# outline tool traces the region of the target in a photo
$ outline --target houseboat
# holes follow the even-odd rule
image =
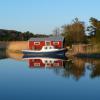
[[[65,57],[65,54],[67,50],[67,49],[62,47],[64,47],[64,38],[61,36],[51,36],[53,37],[41,38],[32,38],[28,41],[28,45],[29,49],[27,50],[22,50],[23,53],[28,56],[43,56],[54,57],[58,56],[63,57]]]

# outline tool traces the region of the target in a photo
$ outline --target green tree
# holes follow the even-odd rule
[[[90,25],[87,29],[89,32],[90,37],[91,35],[91,41],[94,43],[100,43],[100,21],[98,19],[91,17],[89,23],[90,21]]]
[[[33,38],[34,34],[28,31],[26,32],[24,32],[24,40],[29,40],[32,36]]]
[[[80,19],[76,18],[71,22],[73,23],[66,25],[62,26],[62,34],[66,39],[67,44],[72,45],[70,44],[77,43],[82,43],[86,42],[85,33],[85,27],[84,22],[79,21],[79,20]]]

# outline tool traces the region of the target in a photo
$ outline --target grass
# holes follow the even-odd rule
[[[6,50],[13,51],[18,51],[16,52],[23,50],[24,49],[28,49],[28,42],[26,41],[14,41],[10,42],[0,42],[0,47],[1,49],[5,48]]]

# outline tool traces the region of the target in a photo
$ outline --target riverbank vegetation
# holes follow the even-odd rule
[[[76,20],[73,20],[71,24],[64,25],[60,28],[62,28],[62,35],[65,37],[66,45],[72,47],[73,51],[72,49],[72,53],[74,51],[76,53],[87,53],[85,54],[90,53],[100,53],[100,21],[98,19],[91,17],[89,21],[90,23],[91,24],[87,27],[85,26],[85,22],[81,21],[77,18],[74,19]]]
[[[62,28],[62,35],[65,37],[67,45],[77,44],[81,44],[85,43],[85,44],[89,43],[96,44],[100,44],[100,21],[96,19],[91,17],[89,21],[90,23],[91,24],[87,27],[85,26],[85,22],[81,21],[77,18],[74,19],[71,24],[63,25]]]

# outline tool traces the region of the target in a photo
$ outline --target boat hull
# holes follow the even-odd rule
[[[33,50],[33,52],[29,50],[30,51],[23,51],[23,53],[25,56],[29,56],[36,57],[34,56],[41,57],[65,57],[65,52],[66,54],[67,49],[60,49],[62,50],[58,50],[47,52],[34,52]]]

